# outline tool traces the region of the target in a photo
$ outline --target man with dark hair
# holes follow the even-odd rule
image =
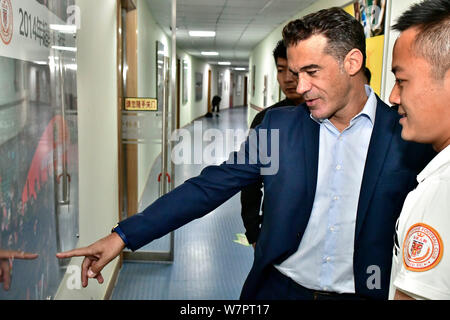
[[[241,299],[387,299],[392,255],[394,225],[406,195],[416,185],[414,178],[430,158],[430,146],[403,141],[400,136],[399,115],[380,100],[368,85],[364,74],[365,58],[365,39],[362,27],[352,16],[337,8],[331,8],[314,13],[292,22],[283,31],[287,52],[289,68],[298,78],[297,92],[307,101],[302,106],[279,108],[268,111],[260,125],[255,128],[257,141],[250,136],[238,152],[232,153],[228,161],[219,166],[210,166],[204,169],[200,176],[190,179],[174,190],[160,198],[143,211],[119,223],[112,234],[87,247],[58,254],[59,258],[85,256],[82,271],[82,282],[85,287],[90,277],[102,282],[101,270],[126,247],[135,250],[181,226],[212,211],[246,186],[263,178],[264,188],[264,217],[256,246],[253,265],[242,290]],[[264,155],[279,153],[278,171],[273,174],[264,175],[265,164]],[[236,163],[236,159],[246,159],[245,164]],[[265,145],[260,140],[272,142]]]
[[[450,0],[427,0],[412,6],[400,17],[393,28],[401,32],[394,46],[392,69],[397,80],[390,96],[390,102],[397,105],[401,116],[402,136],[405,140],[431,144],[438,153],[417,177],[419,184],[415,190],[409,193],[397,223],[393,259],[390,292],[389,299],[433,299],[446,300],[450,299],[450,255],[447,251],[450,245],[450,108],[448,104],[450,96]]]
[[[369,68],[368,70],[367,66],[364,71],[365,76],[366,76],[368,86],[369,85],[370,85],[372,74],[371,76],[371,72]]]
[[[282,39],[280,40],[273,52],[274,59],[277,70],[277,80],[282,91],[287,98],[263,110],[256,115],[251,124],[250,128],[253,129],[260,125],[267,111],[280,107],[291,106],[297,106],[304,102],[303,97],[296,92],[297,84],[297,80],[289,70],[288,65],[286,48]],[[261,210],[262,190],[262,178],[258,182],[243,188],[241,192],[241,203],[242,207],[241,214],[246,232],[247,241],[255,247],[260,230],[260,226],[263,216],[259,214]]]
[[[394,223],[407,192],[414,187],[413,176],[429,157],[421,146],[406,144],[401,140],[397,113],[381,101],[367,84],[365,71],[366,52],[364,31],[361,25],[341,8],[329,8],[291,22],[283,30],[283,36],[287,49],[289,68],[298,78],[297,92],[303,95],[308,108],[300,115],[307,160],[297,165],[305,167],[310,196],[302,197],[306,220],[298,233],[299,242],[267,271],[266,276],[269,280],[258,289],[266,295],[277,287],[272,284],[281,281],[296,289],[298,296],[313,297],[324,295],[345,298],[357,298],[366,297],[387,298],[393,242]],[[378,283],[369,285],[368,274],[373,266],[377,266]],[[421,154],[412,161],[408,155],[414,149]],[[409,172],[403,177],[394,178],[396,172]]]

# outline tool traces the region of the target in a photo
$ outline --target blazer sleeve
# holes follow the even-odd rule
[[[128,248],[134,251],[150,242],[163,236],[195,219],[202,217],[218,207],[241,190],[245,186],[257,182],[260,178],[262,165],[258,158],[259,152],[249,152],[259,147],[259,126],[256,131],[258,139],[247,139],[242,145],[240,151],[231,153],[229,159],[219,166],[210,166],[205,168],[200,175],[188,180],[172,191],[158,199],[143,211],[119,223],[121,229],[129,242]],[[266,130],[267,134],[270,135],[270,130]],[[269,135],[266,140],[270,141]]]

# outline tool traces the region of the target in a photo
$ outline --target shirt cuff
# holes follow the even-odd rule
[[[116,225],[112,230],[112,232],[116,232],[121,238],[125,244],[125,245],[127,248],[129,243],[125,235],[121,229],[120,229],[119,225]]]

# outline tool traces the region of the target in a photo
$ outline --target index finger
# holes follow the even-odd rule
[[[35,259],[40,255],[33,253],[31,253],[21,252],[14,256],[14,258],[19,259],[30,260]]]
[[[79,248],[71,250],[64,252],[58,253],[56,254],[57,258],[61,259],[68,258],[76,257],[87,256],[91,255],[91,253],[88,247],[83,247],[85,248]]]
[[[19,259],[30,260],[35,259],[40,255],[33,253],[27,253],[23,251],[0,251],[0,258],[2,258],[7,259],[5,258],[14,259]]]

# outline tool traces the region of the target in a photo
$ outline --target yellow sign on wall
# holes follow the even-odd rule
[[[128,111],[157,111],[158,109],[158,104],[157,99],[153,98],[126,98],[125,101],[125,110]]]
[[[385,15],[387,3],[388,0],[375,1],[367,0],[355,0],[353,3],[343,8],[344,10],[356,18],[363,25],[366,36],[366,51],[367,59],[366,66],[371,71],[372,77],[370,84],[374,91],[380,96],[381,87],[384,46],[384,33]]]
[[[355,12],[353,3],[343,8],[344,10],[345,11],[354,17],[355,17]]]
[[[370,85],[379,96],[381,91],[382,69],[383,64],[384,42],[384,35],[380,35],[366,39],[366,50],[367,60],[366,64],[372,74],[372,77]]]

